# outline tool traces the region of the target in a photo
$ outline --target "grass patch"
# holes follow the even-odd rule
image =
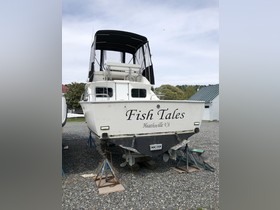
[[[85,118],[83,117],[76,117],[72,118],[67,118],[67,122],[85,122]]]

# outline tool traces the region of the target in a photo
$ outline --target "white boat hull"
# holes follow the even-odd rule
[[[126,149],[150,156],[155,156],[161,154],[190,136],[199,131],[203,113],[204,106],[204,102],[184,101],[176,101],[159,100],[155,101],[112,101],[108,102],[104,101],[94,102],[89,102],[81,101],[80,103],[83,109],[88,127],[100,140],[108,140]]]
[[[62,96],[62,127],[66,124],[67,116],[67,105],[66,100],[63,94]]]
[[[155,83],[154,72],[148,39],[146,37],[130,32],[111,30],[100,30],[95,33],[94,41],[91,48],[90,61],[88,76],[88,82],[85,86],[85,91],[80,102],[89,129],[103,142],[111,142],[125,149],[125,159],[131,166],[135,163],[134,158],[144,156],[158,156],[168,151],[169,152],[184,145],[186,139],[195,133],[199,132],[201,122],[204,108],[204,102],[190,101],[160,100],[153,90],[153,86]]]

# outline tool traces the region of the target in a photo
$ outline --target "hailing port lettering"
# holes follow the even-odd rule
[[[159,128],[166,127],[170,127],[170,123],[168,122],[162,123],[164,122],[159,122],[161,123],[145,123],[143,124],[143,128]]]
[[[131,109],[126,112],[127,121],[128,120],[154,120],[154,116],[159,117],[159,120],[163,120],[184,119],[185,115],[185,112],[180,112],[179,113],[178,108],[173,111],[169,111],[169,109],[167,108],[165,109],[159,109],[155,114],[153,109],[152,109],[147,112],[142,112],[141,110],[135,109]]]

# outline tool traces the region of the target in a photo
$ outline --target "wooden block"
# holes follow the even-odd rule
[[[171,167],[172,169],[180,173],[185,173],[186,171],[176,167]]]
[[[101,177],[99,176],[100,177],[96,177],[96,175],[92,177],[95,178],[93,179],[100,180]],[[108,175],[107,178],[110,179],[114,177],[113,175]],[[103,174],[102,179],[105,179],[107,177],[104,175]]]
[[[188,171],[186,172],[190,173],[195,172],[201,170],[194,167],[192,167],[190,166]]]
[[[94,178],[98,175],[94,174],[90,173],[92,174],[86,174],[80,175],[84,178],[94,177]]]
[[[118,184],[118,183],[115,179],[111,179],[107,181],[106,180],[102,178],[100,181],[100,179],[95,181],[98,188],[99,186],[100,188],[103,187],[110,186]],[[99,184],[100,182],[100,186]]]
[[[101,194],[106,194],[114,192],[120,192],[125,190],[123,186],[124,185],[118,184],[114,186],[110,186],[104,187],[98,189],[100,195]]]
[[[190,166],[187,168],[187,166],[182,166],[177,168],[179,168],[179,169],[189,173],[195,172],[201,170],[197,168],[196,167]]]

